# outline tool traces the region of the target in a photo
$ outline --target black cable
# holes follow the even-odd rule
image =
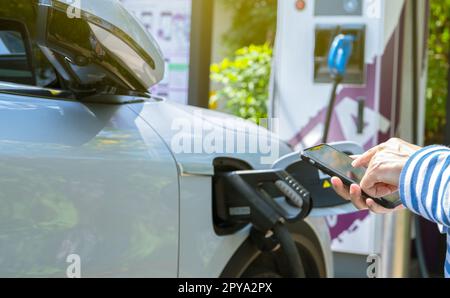
[[[324,132],[322,140],[322,143],[327,143],[328,141],[328,137],[331,124],[331,121],[335,104],[337,96],[337,89],[339,85],[342,81],[342,77],[338,76],[334,79],[334,82],[332,91],[326,117]]]
[[[298,249],[289,231],[285,225],[277,224],[273,230],[275,236],[279,241],[285,256],[286,256],[289,267],[290,274],[292,278],[305,278],[305,274],[303,265],[299,254]]]

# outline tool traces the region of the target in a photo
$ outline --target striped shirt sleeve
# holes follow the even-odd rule
[[[445,233],[449,233],[450,227],[450,149],[443,146],[429,146],[417,152],[410,158],[402,172],[400,180],[400,195],[403,203],[407,208],[431,221],[436,223],[441,226],[441,230]],[[450,277],[450,235],[448,235],[447,259],[445,265],[446,277]]]

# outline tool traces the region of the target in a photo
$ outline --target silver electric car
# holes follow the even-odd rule
[[[261,170],[273,166],[263,162],[264,153],[246,152],[191,152],[174,149],[174,141],[181,133],[183,141],[194,142],[213,133],[216,140],[244,132],[247,144],[257,139],[275,144],[280,158],[274,165],[287,165],[299,158],[287,145],[260,127],[253,133],[240,128],[243,122],[233,117],[214,112],[177,104],[153,96],[147,91],[164,77],[164,59],[157,44],[130,13],[115,0],[97,0],[81,1],[81,7],[71,7],[72,1],[40,0],[0,1],[0,277],[65,277],[74,272],[73,262],[77,262],[81,277],[275,277],[286,276],[275,253],[261,253],[249,239],[249,226],[227,225],[217,220],[214,206],[215,195],[214,182],[216,174],[238,170]],[[325,221],[319,217],[304,220],[289,226],[301,256],[306,277],[331,277],[333,273],[329,234]],[[177,121],[193,128],[179,130]]]

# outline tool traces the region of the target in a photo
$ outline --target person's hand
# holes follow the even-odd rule
[[[405,208],[401,205],[394,210],[384,208],[378,204],[372,199],[365,199],[362,195],[363,189],[366,194],[372,197],[379,198],[392,194],[398,190],[399,181],[401,173],[408,160],[416,151],[420,150],[420,147],[408,143],[399,139],[392,139],[387,142],[373,148],[361,156],[354,156],[353,167],[366,167],[368,169],[359,187],[358,185],[345,186],[339,178],[333,177],[331,181],[336,192],[343,198],[352,202],[359,210],[369,209],[374,212],[383,214]]]
[[[361,189],[369,196],[375,198],[380,198],[394,193],[398,191],[399,182],[401,173],[407,162],[414,153],[422,148],[408,143],[402,140],[394,138],[383,144],[376,146],[354,160],[352,166],[356,168],[363,167],[367,168],[366,174],[362,179],[360,185]]]
[[[360,210],[364,210],[368,209],[375,213],[380,214],[387,214],[399,210],[404,209],[403,204],[395,209],[389,209],[385,208],[378,204],[372,199],[365,199],[362,195],[362,191],[360,185],[354,184],[349,187],[344,185],[340,178],[336,177],[332,177],[331,181],[334,189],[338,195],[339,195],[344,199],[352,202],[354,206]]]

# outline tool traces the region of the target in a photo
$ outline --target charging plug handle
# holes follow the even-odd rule
[[[272,229],[272,227],[280,222],[284,222],[282,216],[276,212],[274,208],[264,200],[261,199],[261,195],[252,187],[242,179],[242,177],[236,174],[227,175],[227,182],[232,189],[238,190],[239,198],[232,198],[236,200],[232,204],[227,206],[230,219],[234,217],[238,220],[247,220],[253,224],[255,228],[261,231],[266,232]]]
[[[340,35],[336,36],[331,46],[328,57],[328,66],[331,74],[334,78],[338,77],[342,78],[346,75],[348,65],[353,52],[353,44],[356,38],[352,35],[338,34]]]
[[[295,222],[307,216],[311,209],[311,200],[309,192],[284,170],[267,170],[265,171],[241,171],[233,172],[220,176],[215,190],[227,191],[225,195],[216,193],[216,198],[220,197],[223,201],[217,204],[221,210],[217,210],[217,214],[226,222],[243,223],[251,223],[253,227],[250,237],[260,251],[271,251],[281,247],[289,267],[289,277],[298,278],[305,277],[303,265],[296,245],[285,223],[290,222]],[[273,232],[273,236],[267,234],[271,231]]]
[[[307,217],[311,210],[312,204],[309,191],[284,170],[270,169],[272,170],[252,171],[237,171],[221,175],[216,181],[215,186],[215,193],[217,210],[216,211],[217,215],[225,222],[232,223],[251,223],[258,229],[264,232],[271,230],[278,222],[296,222]]]

